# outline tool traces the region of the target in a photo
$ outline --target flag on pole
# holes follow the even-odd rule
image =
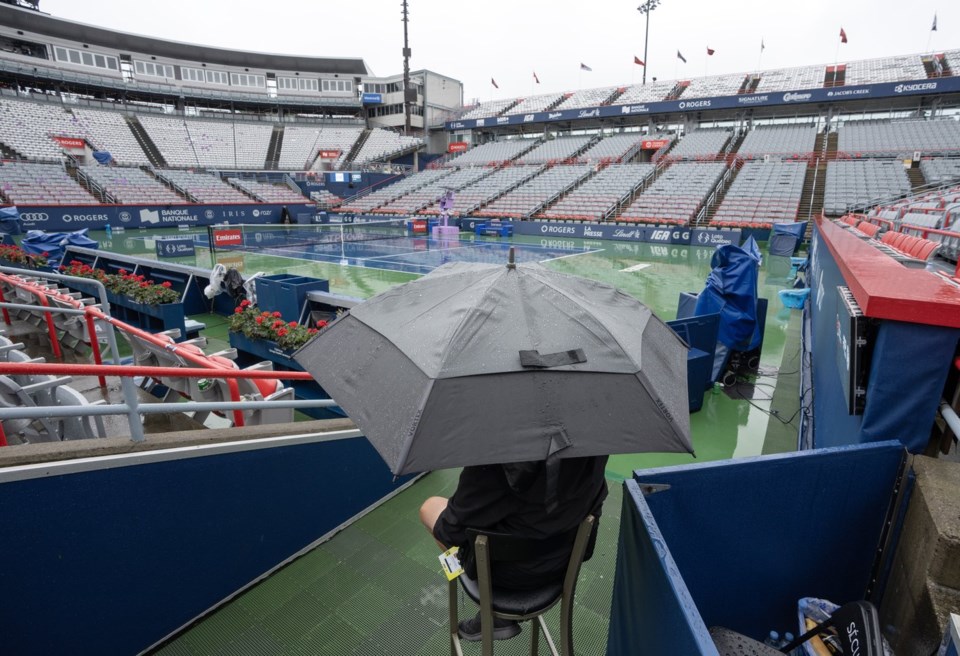
[[[645,63],[636,56],[634,56],[634,64],[638,65],[643,66],[645,67]]]
[[[706,49],[707,53],[708,56],[712,56],[715,52],[715,50],[710,48],[709,45]]]
[[[499,87],[494,78],[491,78],[491,84],[492,84],[494,88],[499,89]]]
[[[761,46],[760,50],[761,54],[765,49],[764,39],[762,37],[761,42]]]
[[[536,84],[540,84],[540,81],[535,71],[533,73],[533,78]]]
[[[592,68],[581,62],[580,66],[580,70],[585,71],[592,72]]]
[[[678,49],[677,54],[677,58],[684,62],[685,63],[687,63],[687,61]]]
[[[937,16],[935,12],[933,19],[932,28],[931,26],[931,31],[937,31]]]
[[[844,29],[841,26],[840,33],[840,39],[841,43],[846,44],[848,41],[847,36]]]

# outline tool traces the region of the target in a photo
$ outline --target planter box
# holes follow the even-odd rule
[[[329,291],[329,284],[328,280],[287,274],[276,274],[261,277],[256,279],[257,293],[257,303],[261,310],[272,312],[279,311],[286,322],[293,321],[299,322],[309,291]]]
[[[270,361],[284,369],[299,371],[305,371],[292,357],[294,350],[283,349],[274,341],[250,338],[241,333],[232,331],[229,334],[229,342],[232,347],[256,357],[258,361],[266,360]]]
[[[186,339],[185,316],[184,308],[182,303],[172,303],[153,305],[140,303],[128,297],[108,291],[107,296],[110,306],[111,315],[126,323],[153,333],[174,329],[180,329],[181,340]]]

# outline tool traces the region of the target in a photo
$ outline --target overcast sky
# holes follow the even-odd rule
[[[486,0],[466,3],[455,0],[410,0],[411,70],[425,68],[463,81],[465,98],[486,100],[641,82],[642,68],[632,63],[634,56],[644,57],[644,18],[636,8],[642,0]],[[651,14],[646,75],[664,80],[804,65],[960,48],[960,2],[954,0],[663,0]],[[40,9],[55,16],[127,32],[212,46],[285,54],[363,58],[376,76],[402,73],[401,0],[40,0]],[[838,47],[841,26],[849,42]],[[684,65],[676,56],[678,49],[688,61]],[[708,45],[716,51],[712,57],[705,56]],[[936,13],[938,30],[930,31]],[[534,71],[542,84],[532,84]],[[582,73],[581,62],[593,69]],[[761,38],[766,46],[761,59]]]

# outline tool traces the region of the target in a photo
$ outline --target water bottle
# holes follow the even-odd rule
[[[107,222],[105,229],[106,236],[108,239],[112,238],[112,230],[111,225]]]
[[[778,632],[774,630],[771,630],[768,635],[766,639],[764,640],[764,644],[775,648],[778,648],[780,644],[780,637]]]

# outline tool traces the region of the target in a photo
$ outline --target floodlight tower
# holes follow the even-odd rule
[[[645,86],[646,80],[646,74],[648,66],[648,53],[647,53],[649,33],[649,18],[650,14],[659,4],[660,0],[646,0],[646,2],[637,7],[638,11],[646,16],[646,24],[644,46],[643,73],[643,83]]]
[[[405,127],[404,134],[409,135],[411,128],[411,106],[409,89],[410,85],[410,76],[409,61],[411,53],[408,43],[408,4],[407,0],[402,0],[402,17],[404,37],[403,58],[404,58],[403,77],[403,98],[405,118]]]

